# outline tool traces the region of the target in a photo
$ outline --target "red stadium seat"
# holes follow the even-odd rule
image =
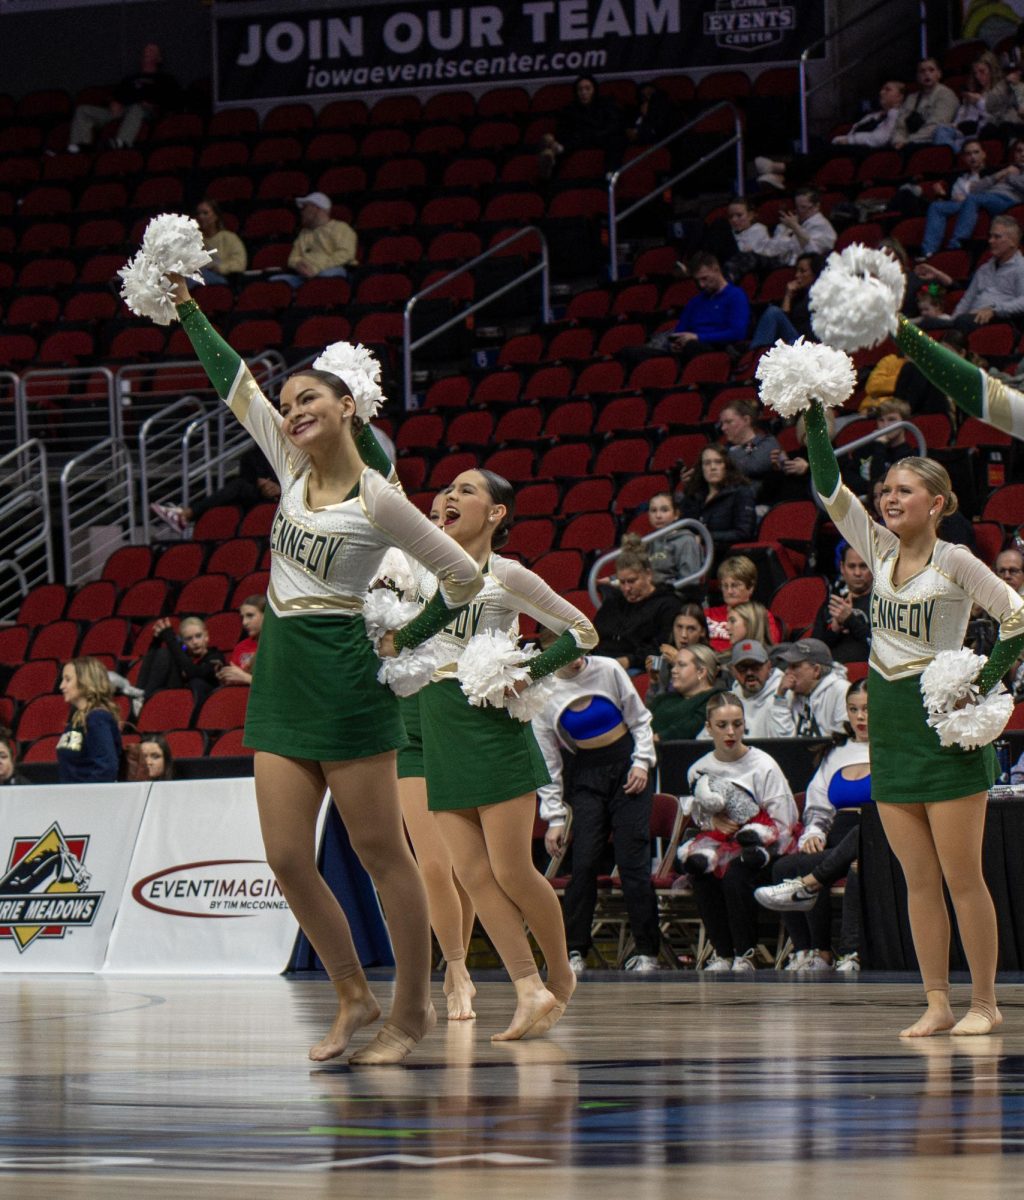
[[[216,689],[203,703],[194,723],[194,727],[198,729],[223,731],[242,727],[244,723],[249,691],[247,687],[229,686]]]
[[[182,615],[195,613],[204,616],[223,610],[227,604],[231,581],[224,575],[205,574],[190,580],[182,589],[175,602],[175,611]]]
[[[76,621],[63,620],[40,627],[32,641],[28,654],[29,660],[43,660],[54,659],[64,662],[74,657],[75,651],[80,635],[80,630]]]
[[[63,733],[68,720],[68,705],[61,695],[39,695],[28,702],[19,717],[16,735],[18,741],[24,743],[34,741],[40,738]]]
[[[196,520],[192,537],[197,541],[219,541],[234,537],[237,533],[241,514],[236,506],[218,506],[207,510]]]
[[[803,576],[785,581],[773,594],[768,607],[771,612],[787,626],[794,638],[805,636],[813,624],[818,612],[826,602],[829,590],[827,580],[818,576]]]
[[[173,583],[184,583],[194,578],[201,573],[205,552],[204,546],[195,542],[183,542],[169,546],[160,557],[152,573],[153,578],[166,580]]]
[[[146,579],[131,585],[125,592],[118,603],[115,615],[129,618],[146,619],[158,617],[164,613],[168,595],[168,586],[165,581],[156,579]]]
[[[151,732],[160,733],[167,729],[188,727],[195,704],[195,698],[188,688],[172,688],[157,692],[145,702],[135,724],[140,733]]]
[[[257,505],[244,516],[238,528],[238,537],[265,537],[269,535],[276,510],[276,505],[272,503],[262,503]]]
[[[79,654],[83,656],[91,655],[95,656],[106,655],[116,661],[123,657],[130,632],[128,622],[122,617],[109,617],[97,621],[88,627],[79,646]]]
[[[31,631],[25,626],[14,625],[0,630],[0,664],[11,666],[19,665],[25,660]]]
[[[268,570],[260,570],[251,573],[238,582],[231,596],[230,602],[231,608],[236,609],[251,595],[265,595],[268,591],[270,574]]]
[[[209,757],[223,757],[252,756],[255,751],[243,745],[244,729],[228,729],[216,739],[209,752]]]
[[[18,624],[33,627],[59,620],[63,616],[68,600],[67,588],[62,584],[44,584],[33,588],[22,600],[16,619]]]
[[[58,686],[61,668],[61,664],[55,660],[39,660],[25,663],[17,668],[6,685],[5,694],[14,701],[28,701],[38,696],[56,692]]]

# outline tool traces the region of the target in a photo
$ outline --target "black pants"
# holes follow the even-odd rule
[[[757,945],[759,916],[762,911],[753,894],[756,888],[771,881],[771,867],[751,867],[738,858],[731,863],[721,879],[713,875],[695,875],[693,879],[695,901],[709,939],[716,953],[723,958],[741,956]]]
[[[597,880],[602,855],[611,837],[630,926],[638,954],[657,957],[660,944],[656,899],[650,875],[650,825],[653,787],[650,778],[644,792],[631,796],[623,791],[629,773],[634,744],[629,734],[611,745],[600,749],[578,751],[571,767],[571,782],[567,781],[565,800],[572,810],[572,875],[564,895],[564,914],[568,949],[585,955],[591,944],[591,931],[597,895]]]
[[[832,945],[830,887],[845,876],[847,881],[843,900],[841,933],[836,950],[841,955],[857,951],[859,946],[859,875],[856,869],[856,860],[859,854],[859,812],[854,810],[840,810],[830,831],[826,850],[815,853],[796,853],[779,858],[772,867],[773,882],[813,875],[822,886],[815,906],[809,911],[786,914],[783,919],[788,935],[797,951],[830,950]]]

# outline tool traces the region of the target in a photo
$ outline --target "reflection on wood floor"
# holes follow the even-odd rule
[[[387,1196],[387,1200],[547,1195],[563,1200],[619,1198],[627,1188],[636,1198],[862,1196],[875,1184],[885,1195],[924,1200],[1021,1195],[1018,1154],[1024,1146],[1024,1019],[1018,982],[1001,986],[1004,1032],[990,1039],[899,1041],[895,1036],[919,1007],[920,991],[911,979],[887,977],[795,981],[769,974],[736,980],[680,974],[644,979],[609,974],[584,980],[564,1021],[544,1040],[492,1045],[511,1012],[512,987],[493,978],[480,984],[477,1022],[441,1024],[404,1067],[361,1069],[308,1063],[305,1052],[330,1021],[333,992],[316,980],[123,978],[8,975],[0,981],[0,1023],[6,1052],[0,1137],[0,1197],[105,1198]],[[381,981],[374,988],[386,1002],[391,984]],[[959,1011],[967,990],[954,988]]]

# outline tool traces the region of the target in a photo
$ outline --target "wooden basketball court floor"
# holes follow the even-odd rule
[[[975,1199],[1024,1195],[1024,976],[1001,984],[1004,1033],[985,1040],[938,1038],[907,1044],[894,1036],[919,1010],[919,985],[904,976],[831,977],[823,981],[762,973],[756,978],[702,977],[689,971],[643,978],[595,971],[582,981],[565,1020],[547,1038],[512,1045],[489,1042],[511,1011],[511,987],[492,974],[480,982],[475,1023],[442,1023],[402,1067],[361,1069],[309,1063],[305,1050],[330,1022],[332,993],[323,980],[11,975],[0,978],[0,1019],[5,1069],[0,1080],[0,1196],[51,1200],[239,1197],[308,1200],[330,1197],[445,1198],[557,1197],[561,1200],[840,1196]],[[383,977],[372,984],[385,1003],[392,985]],[[967,989],[956,986],[956,1006],[962,1009]]]

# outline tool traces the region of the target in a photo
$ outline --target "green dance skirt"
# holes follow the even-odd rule
[[[868,679],[869,735],[871,754],[871,792],[873,801],[890,804],[932,802],[956,799],[987,791],[998,776],[997,759],[992,745],[968,751],[957,746],[943,747],[936,732],[926,723],[926,712],[920,689],[920,675],[889,681],[871,668]]]
[[[398,751],[397,762],[398,778],[423,778],[425,774],[422,733],[419,700],[419,693],[406,697],[399,697],[398,704],[407,737],[407,745]]]
[[[502,802],[532,792],[551,780],[530,724],[513,719],[505,709],[471,706],[455,679],[432,683],[419,693],[425,773],[430,811],[476,808]]]
[[[267,606],[255,663],[245,728],[244,746],[288,757],[328,762],[369,757],[405,746],[407,740],[395,695],[376,680],[380,662],[367,636],[361,616],[320,615],[280,618]]]

